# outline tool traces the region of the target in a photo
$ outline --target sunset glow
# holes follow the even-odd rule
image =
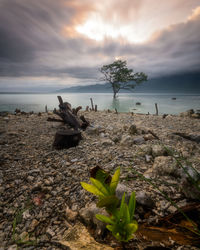
[[[0,91],[11,88],[13,82],[16,87],[15,91],[19,88],[31,88],[32,83],[35,89],[45,85],[45,89],[53,88],[57,89],[56,85],[79,85],[92,84],[100,79],[100,67],[119,59],[127,61],[127,65],[135,71],[143,71],[151,78],[195,72],[199,72],[200,58],[200,4],[199,0],[169,0],[165,1],[151,0],[60,0],[43,0],[39,1],[31,0],[0,0]]]
[[[145,25],[142,27],[141,23],[137,26],[133,24],[128,25],[123,25],[119,26],[111,23],[107,23],[102,20],[98,15],[92,15],[86,22],[82,24],[75,27],[76,31],[85,36],[91,39],[98,41],[102,41],[106,39],[120,39],[125,40],[132,43],[142,43],[146,41],[150,38],[151,34],[151,30],[146,30]]]

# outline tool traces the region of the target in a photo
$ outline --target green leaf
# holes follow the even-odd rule
[[[132,192],[131,196],[129,200],[129,205],[128,205],[130,217],[130,219],[131,221],[134,215],[136,203],[135,194],[135,192]]]
[[[130,235],[131,234],[132,234],[136,232],[138,228],[138,225],[136,221],[133,221],[133,222],[126,225],[126,228]]]
[[[115,222],[108,217],[100,214],[96,214],[96,218],[101,221],[108,224],[112,224],[113,226],[114,223]]]
[[[102,183],[104,183],[109,175],[109,174],[104,171],[105,170],[99,169],[96,174],[95,179],[96,179]]]
[[[130,223],[130,216],[128,207],[126,203],[124,203],[123,210],[123,217],[126,223],[126,224]]]
[[[90,192],[98,196],[104,196],[104,194],[98,189],[94,186],[84,182],[81,182],[82,187],[89,192]]]
[[[117,169],[112,178],[110,185],[110,190],[111,194],[114,194],[119,181],[120,172],[120,168],[118,169]]]
[[[122,198],[120,206],[119,217],[121,218],[123,215],[124,206],[125,200],[125,193],[124,193]]]
[[[109,206],[117,207],[117,206],[119,202],[118,198],[115,196],[107,196],[105,197],[104,197],[101,199],[100,200],[97,204],[98,207],[111,207]]]
[[[117,240],[122,241],[122,237],[120,235],[118,231],[117,233],[113,233],[114,236]]]
[[[90,178],[90,180],[95,187],[106,196],[110,195],[109,194],[109,193],[105,186],[99,181],[93,178]]]
[[[112,225],[107,225],[106,227],[109,231],[113,232],[114,228],[114,226]]]

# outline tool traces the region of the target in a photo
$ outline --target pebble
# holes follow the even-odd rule
[[[199,162],[200,156],[199,144],[176,136],[169,136],[176,132],[196,135],[200,135],[200,119],[176,116],[167,116],[165,120],[160,116],[150,116],[142,115],[123,113],[118,114],[102,112],[85,112],[85,117],[89,119],[93,126],[88,128],[82,133],[84,138],[77,147],[57,151],[52,149],[53,138],[60,124],[53,126],[51,122],[46,122],[48,114],[18,115],[0,116],[0,126],[5,123],[5,127],[0,127],[0,148],[0,175],[1,187],[0,214],[3,225],[6,249],[16,249],[17,246],[9,242],[9,235],[11,231],[11,224],[17,211],[23,214],[17,225],[17,234],[22,236],[29,232],[34,236],[48,240],[47,236],[58,238],[58,232],[62,230],[62,225],[69,229],[73,223],[77,223],[78,218],[77,214],[96,198],[81,188],[80,181],[89,182],[89,171],[97,165],[113,173],[117,166],[121,167],[120,185],[125,185],[121,190],[120,198],[126,191],[127,199],[133,190],[137,195],[143,192],[154,201],[158,201],[154,207],[155,214],[169,213],[173,212],[173,206],[166,207],[158,205],[167,201],[160,197],[159,193],[147,183],[139,179],[131,170],[134,169],[142,173],[149,170],[158,170],[155,182],[169,194],[182,199],[184,194],[182,190],[177,191],[165,186],[165,181],[169,180],[172,185],[180,184],[181,177],[174,178],[170,169],[171,163],[162,145],[146,131],[151,130],[159,137],[163,145],[174,148],[179,152],[185,152],[184,155],[200,170]],[[149,218],[155,221],[158,216],[150,214]],[[71,214],[66,215],[66,207],[70,208]],[[140,217],[141,222],[146,221]],[[36,196],[37,202],[33,202]],[[53,113],[49,114],[53,117]]]

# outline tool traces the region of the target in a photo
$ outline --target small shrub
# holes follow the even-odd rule
[[[127,242],[134,237],[134,233],[138,230],[138,225],[134,218],[135,206],[136,204],[135,193],[133,192],[130,197],[128,205],[125,201],[125,192],[122,198],[121,204],[115,193],[119,180],[120,173],[120,169],[117,169],[109,183],[106,183],[107,176],[104,171],[100,170],[96,173],[96,178],[89,178],[92,184],[84,183],[86,182],[81,182],[82,187],[89,192],[90,192],[97,196],[98,198],[97,206],[102,208],[103,206],[109,215],[109,216],[98,214],[96,216],[97,219],[107,224],[106,228],[111,231],[114,237],[118,240],[123,242]]]

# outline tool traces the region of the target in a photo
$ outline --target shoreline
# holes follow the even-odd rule
[[[177,171],[177,167],[172,158],[167,154],[162,145],[181,153],[185,159],[191,162],[196,169],[200,172],[200,144],[183,138],[173,133],[184,133],[188,135],[200,136],[200,119],[195,119],[185,114],[185,116],[169,115],[163,119],[162,115],[151,115],[109,112],[105,111],[89,112],[80,112],[92,123],[82,134],[83,138],[77,147],[59,150],[52,149],[52,145],[56,131],[63,127],[63,123],[47,122],[47,117],[54,117],[53,113],[36,113],[23,115],[19,113],[15,115],[0,116],[0,171],[2,179],[1,188],[2,197],[0,211],[1,224],[0,231],[0,241],[3,247],[15,245],[12,240],[12,224],[16,214],[16,209],[21,210],[25,207],[28,200],[33,204],[32,208],[28,208],[24,211],[22,221],[16,226],[16,237],[26,236],[33,240],[39,238],[45,241],[62,241],[65,234],[79,222],[85,208],[94,203],[94,197],[81,188],[80,181],[88,182],[89,170],[95,166],[99,166],[112,173],[119,165],[121,169],[120,183],[129,190],[136,191],[136,196],[141,193],[154,203],[148,218],[143,218],[142,212],[136,211],[138,223],[150,223],[177,210],[149,185],[136,177],[132,170],[136,170],[155,179],[160,188],[181,205],[189,204],[188,194],[183,192],[181,175]],[[171,249],[177,249],[178,244],[169,242]],[[138,200],[138,209],[145,209]],[[187,249],[198,249],[194,246]],[[153,132],[159,139],[154,136],[149,131]],[[165,181],[172,184],[166,186]],[[175,190],[174,185],[180,187]]]

